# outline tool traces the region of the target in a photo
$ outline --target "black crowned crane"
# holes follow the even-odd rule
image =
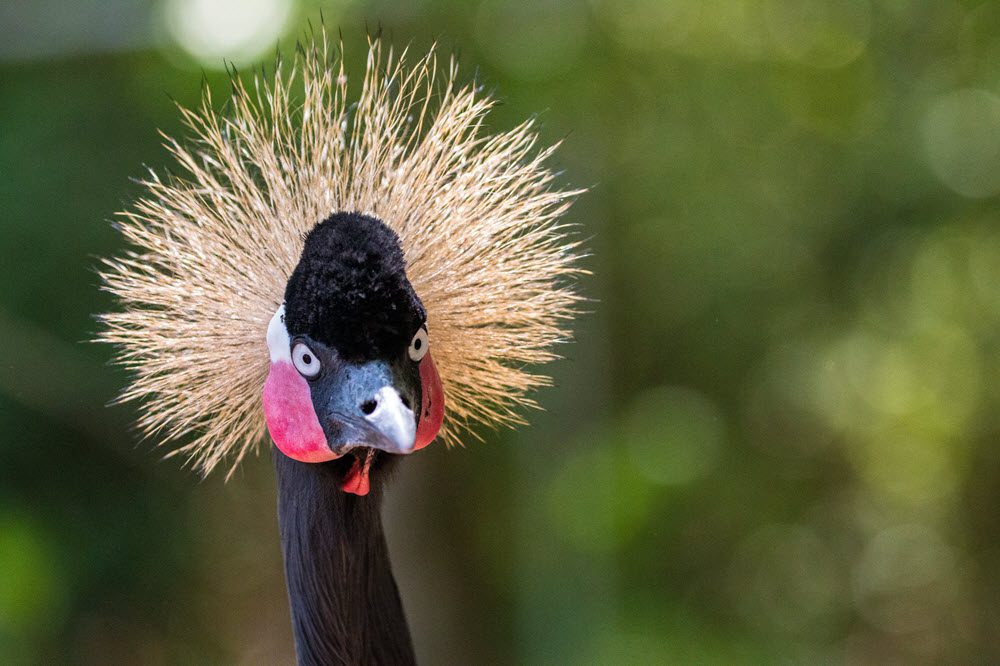
[[[535,405],[527,393],[548,381],[525,367],[553,359],[552,345],[568,338],[566,327],[578,299],[566,281],[576,273],[576,246],[559,220],[577,192],[557,189],[544,162],[553,148],[537,149],[532,121],[488,137],[480,129],[493,101],[473,86],[457,86],[455,63],[440,73],[433,51],[411,65],[372,40],[357,100],[351,103],[341,54],[321,30],[300,49],[290,67],[279,63],[270,79],[258,74],[249,87],[234,73],[227,113],[217,115],[207,90],[199,110],[180,109],[191,135],[184,141],[165,139],[181,173],[167,177],[148,175],[145,194],[118,222],[132,250],[107,264],[102,277],[123,308],[104,317],[103,340],[114,344],[135,378],[121,399],[141,401],[139,426],[205,474],[224,463],[232,469],[269,434],[274,447],[280,531],[298,659],[301,664],[402,664],[414,662],[411,640],[390,564],[379,511],[388,469],[437,438],[454,445],[475,427],[521,424],[520,407]]]

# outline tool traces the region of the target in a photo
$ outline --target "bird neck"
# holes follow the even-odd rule
[[[297,462],[274,451],[277,476],[279,524],[298,660],[301,666],[340,664],[414,664],[415,656],[401,601],[391,569],[380,513],[382,489],[375,483],[369,495],[359,496],[340,491],[343,472],[341,461],[315,464]]]

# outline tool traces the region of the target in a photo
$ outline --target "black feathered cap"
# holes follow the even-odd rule
[[[405,260],[398,237],[386,224],[376,218],[358,213],[339,212],[332,215],[312,229],[306,237],[301,257],[287,284],[285,292],[285,324],[290,335],[305,335],[336,349],[345,360],[360,362],[404,353],[412,337],[426,319],[425,310],[406,277]]]

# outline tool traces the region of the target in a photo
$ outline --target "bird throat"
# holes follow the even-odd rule
[[[375,456],[375,449],[371,448],[366,448],[364,454],[356,455],[353,464],[347,473],[341,486],[342,491],[360,496],[364,496],[368,494],[370,490],[370,484],[369,475],[371,470],[372,462]]]

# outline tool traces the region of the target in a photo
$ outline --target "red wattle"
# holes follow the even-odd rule
[[[341,487],[342,491],[362,496],[367,495],[370,489],[369,470],[371,459],[370,454],[363,463],[356,458]]]
[[[290,458],[303,462],[314,463],[328,461],[339,457],[330,450],[325,435],[316,415],[307,381],[296,371],[292,364],[286,361],[277,361],[272,364],[263,389],[263,407],[268,430],[277,448]]]
[[[444,416],[444,394],[441,380],[429,350],[420,362],[419,369],[422,392],[422,402],[414,446],[414,450],[424,448],[434,440],[441,428]]]

